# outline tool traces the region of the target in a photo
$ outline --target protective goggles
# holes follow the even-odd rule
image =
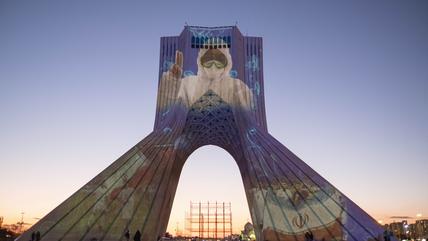
[[[202,66],[206,68],[210,68],[214,65],[217,69],[220,69],[225,68],[225,64],[223,64],[223,63],[216,60],[209,60],[211,61],[207,61],[203,63],[202,62]]]

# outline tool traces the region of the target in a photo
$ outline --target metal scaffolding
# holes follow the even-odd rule
[[[226,237],[232,235],[232,216],[231,203],[219,202],[208,202],[204,203],[200,202],[190,202],[190,211],[186,213],[185,228],[188,236],[209,239],[217,239]]]

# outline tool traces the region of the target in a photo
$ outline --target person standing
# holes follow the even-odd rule
[[[306,241],[313,241],[314,240],[314,236],[312,232],[310,231],[305,233],[305,237]]]
[[[35,235],[36,237],[37,238],[34,240],[39,241],[41,240],[41,235],[39,231],[37,231]]]
[[[135,240],[133,241],[141,241],[141,234],[139,230],[137,230],[135,234],[133,239]]]
[[[130,234],[128,229],[127,229],[124,235],[126,240],[127,241],[131,240],[130,239]]]

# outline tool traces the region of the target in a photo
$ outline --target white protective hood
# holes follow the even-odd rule
[[[211,81],[207,76],[203,66],[200,61],[202,57],[209,49],[199,49],[197,60],[198,71],[196,76],[188,76],[182,79],[181,82],[177,97],[179,101],[187,107],[189,107],[197,100],[209,90],[211,90],[221,97],[224,101],[234,107],[240,107],[248,110],[251,106],[252,100],[252,95],[251,91],[243,81],[230,77],[230,71],[232,68],[232,59],[228,48],[218,48],[225,56],[227,59],[227,64],[224,69],[219,78]]]

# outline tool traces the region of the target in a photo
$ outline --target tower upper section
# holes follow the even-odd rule
[[[209,27],[193,26],[186,26],[179,36],[161,37],[160,44],[159,83],[155,128],[161,124],[162,118],[172,105],[176,103],[179,97],[188,108],[208,88],[218,93],[227,102],[233,103],[247,109],[254,118],[256,124],[267,130],[266,121],[263,76],[263,51],[262,38],[243,36],[236,26]]]

